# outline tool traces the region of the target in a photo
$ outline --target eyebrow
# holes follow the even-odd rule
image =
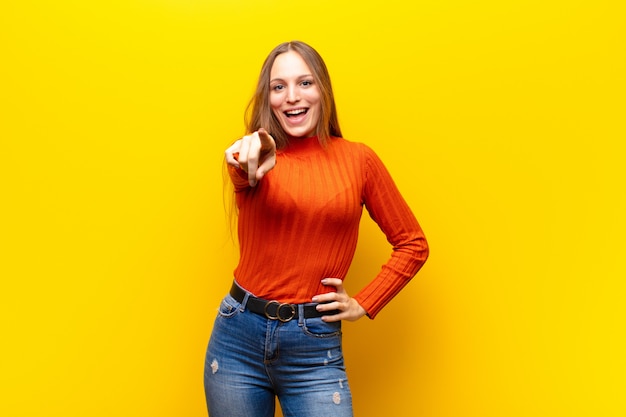
[[[304,78],[313,77],[313,75],[311,74],[305,74],[297,77],[298,80]],[[273,78],[275,79],[271,79],[270,82],[271,83],[279,81],[284,81],[284,79],[280,78]]]

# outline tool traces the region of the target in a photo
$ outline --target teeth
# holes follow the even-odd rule
[[[288,115],[296,115],[301,114],[307,111],[305,110],[307,109],[296,109],[294,110],[286,111],[285,113]]]

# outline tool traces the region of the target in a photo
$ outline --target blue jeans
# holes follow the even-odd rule
[[[302,306],[299,306],[299,317],[284,323],[246,310],[245,306],[227,294],[221,303],[206,354],[204,377],[206,399],[210,417],[273,417],[275,412],[275,397],[279,400],[284,417],[352,417],[352,399],[346,376],[341,343],[341,322],[325,323],[319,318],[302,318]]]

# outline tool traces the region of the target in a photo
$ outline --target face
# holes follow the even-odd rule
[[[273,64],[270,75],[270,104],[275,115],[287,135],[294,138],[304,138],[314,136],[321,112],[320,92],[310,69],[300,55],[293,51],[288,51],[277,56]]]

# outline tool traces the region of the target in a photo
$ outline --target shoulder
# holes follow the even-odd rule
[[[348,140],[344,138],[334,138],[332,142],[333,146],[342,152],[349,153],[353,159],[358,160],[365,166],[368,167],[373,164],[378,165],[382,164],[382,161],[373,148],[363,142]]]
[[[366,144],[362,142],[354,141],[343,138],[333,138],[330,143],[332,148],[336,149],[341,152],[349,152],[353,154],[359,155],[365,158],[377,157],[375,151],[371,147]]]

